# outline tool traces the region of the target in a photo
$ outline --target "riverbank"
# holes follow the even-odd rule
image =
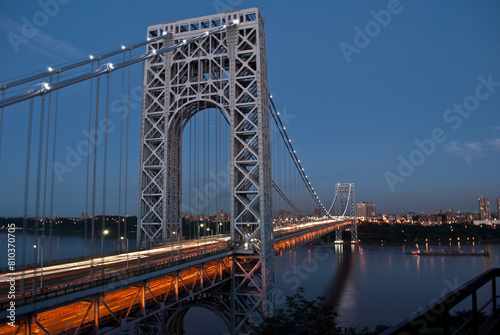
[[[406,244],[423,243],[435,244],[453,242],[463,242],[500,241],[500,230],[493,226],[485,226],[487,225],[478,226],[468,223],[447,224],[430,226],[401,224],[395,224],[363,222],[358,225],[358,238],[362,244],[392,244],[397,245]]]

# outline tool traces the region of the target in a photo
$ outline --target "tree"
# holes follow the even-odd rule
[[[254,335],[263,335],[272,334],[276,335],[287,334],[303,334],[314,335],[318,334],[332,335],[336,335],[340,334],[340,328],[337,327],[334,319],[337,315],[331,306],[323,304],[324,297],[319,297],[310,301],[305,299],[303,295],[304,291],[304,287],[299,287],[295,294],[286,298],[286,308],[276,310],[274,316],[270,317],[264,317],[261,323],[255,328]]]

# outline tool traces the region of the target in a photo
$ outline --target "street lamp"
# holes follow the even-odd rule
[[[104,264],[104,235],[106,235],[110,232],[107,229],[103,231],[101,235],[101,280],[104,280],[104,271],[105,273]]]
[[[174,238],[176,234],[177,236],[177,243],[178,255],[179,259],[182,259],[182,250],[181,235],[180,233],[173,231]]]
[[[127,270],[129,267],[129,255],[128,251],[129,245],[129,240],[128,238],[124,238],[122,235],[121,240],[126,240],[126,246],[127,262]]]
[[[107,229],[103,231],[101,235],[101,256],[105,255],[104,254],[104,250],[103,248],[104,242],[104,236],[110,233],[109,232]]]
[[[203,223],[199,223],[198,221],[198,238],[196,243],[197,245],[197,255],[199,255],[200,246],[199,245],[201,236],[200,231],[200,227],[203,228]]]
[[[35,244],[34,246],[35,250],[38,246],[37,255],[37,264],[40,264],[41,273],[40,282],[40,289],[44,288],[43,287],[43,260],[44,256],[43,251],[43,247],[40,242],[40,238],[41,238],[39,235],[38,240],[38,244]],[[41,256],[40,258],[40,254],[41,252]]]
[[[207,227],[207,237],[211,239],[213,238],[213,230]],[[210,242],[213,243],[213,240]]]

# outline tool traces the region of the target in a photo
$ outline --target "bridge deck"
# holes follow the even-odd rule
[[[94,279],[90,280],[88,273],[88,263],[68,264],[57,265],[54,269],[44,269],[44,281],[49,283],[53,280],[70,282],[66,287],[56,286],[38,291],[35,298],[29,294],[16,300],[16,311],[17,327],[11,327],[6,324],[0,325],[0,334],[13,334],[21,328],[30,327],[34,333],[36,328],[42,333],[56,334],[64,330],[95,326],[97,317],[100,323],[108,322],[119,328],[122,321],[129,324],[147,317],[147,310],[150,305],[165,306],[179,303],[213,287],[227,282],[230,278],[233,257],[252,257],[252,251],[240,246],[227,244],[227,237],[207,241],[197,248],[185,242],[183,249],[174,251],[171,246],[165,251],[149,253],[147,263],[140,254],[129,256],[129,264],[126,268],[125,254],[110,256],[102,260],[104,276],[100,277],[100,267],[96,267]],[[307,243],[352,222],[327,220],[293,227],[284,227],[275,231],[275,252],[278,254]],[[1,306],[0,318],[7,321],[9,301],[2,301]],[[17,274],[21,277],[32,280],[34,274],[40,275],[39,271],[30,270]],[[31,322],[25,321],[22,315],[34,315]],[[66,269],[63,275],[57,269]],[[142,288],[141,299],[137,299]]]

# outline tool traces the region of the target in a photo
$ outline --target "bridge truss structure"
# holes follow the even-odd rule
[[[355,192],[355,188],[354,183],[337,183],[335,189],[335,195],[334,200],[328,212],[333,217],[350,219],[353,223],[349,229],[351,232],[351,242],[356,243],[358,242],[357,231],[357,217],[356,213]],[[342,243],[342,229],[339,227],[336,231],[336,243]]]
[[[248,323],[248,318],[255,318],[253,311],[260,310],[272,316],[274,303],[274,280],[273,276],[274,256],[273,235],[271,158],[266,48],[264,19],[257,8],[237,11],[162,24],[148,27],[148,39],[166,34],[166,39],[149,44],[148,51],[152,52],[187,40],[207,32],[207,37],[185,45],[169,53],[158,55],[145,61],[143,114],[140,167],[138,243],[150,247],[167,243],[182,235],[182,133],[189,120],[197,113],[209,108],[217,108],[229,123],[230,131],[230,210],[231,240],[256,253],[234,258],[233,291],[233,328],[239,333]],[[208,36],[208,31],[221,26],[228,28]]]

